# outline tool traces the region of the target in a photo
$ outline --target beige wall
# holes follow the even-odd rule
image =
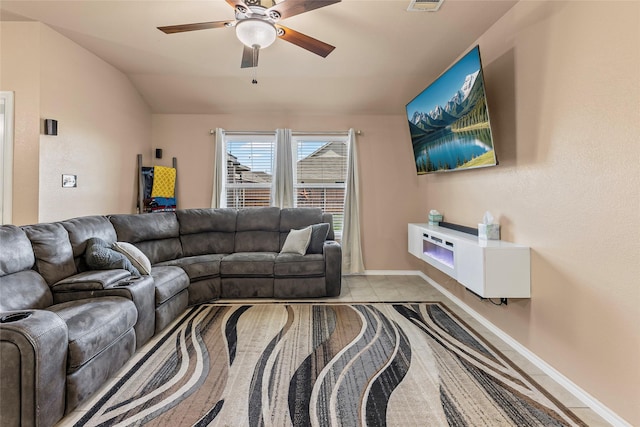
[[[532,247],[532,299],[514,300],[499,308],[482,302],[436,271],[424,269],[457,296],[633,425],[640,425],[640,209],[640,48],[640,2],[520,2],[479,40],[484,66],[491,118],[501,165],[497,168],[423,177],[420,181],[423,209],[438,208],[449,222],[475,225],[487,209],[500,219],[504,239]],[[413,219],[422,220],[421,211]],[[418,261],[414,266],[424,268]]]
[[[150,155],[151,116],[148,107],[125,75],[83,48],[46,26],[38,23],[2,22],[2,89],[15,91],[14,197],[13,223],[22,224],[53,221],[81,215],[134,212],[137,191],[136,153]],[[42,120],[46,118],[58,119],[58,136],[47,136],[40,133]],[[61,174],[73,174],[78,176],[78,188],[61,188]]]
[[[39,120],[40,116],[40,23],[18,23],[0,22],[0,91],[15,91],[14,104],[14,148],[12,221],[16,224],[38,223],[39,142],[40,132]]]

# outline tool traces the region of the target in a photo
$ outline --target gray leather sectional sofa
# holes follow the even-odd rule
[[[256,208],[252,209],[193,209],[138,215],[89,216],[53,223],[46,223],[20,227],[4,224],[0,229],[0,424],[51,426],[88,397],[125,364],[134,352],[191,306],[223,298],[251,298],[255,297],[298,298],[338,296],[341,289],[341,247],[334,239],[331,215],[314,208]],[[93,269],[87,265],[87,242],[96,238],[108,243],[129,242],[144,254],[152,266],[148,275],[135,276],[125,269]],[[306,254],[280,252],[291,229],[298,230],[313,225],[314,234]]]

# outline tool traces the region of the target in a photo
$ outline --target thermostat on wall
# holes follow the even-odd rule
[[[77,187],[77,175],[67,174],[63,174],[62,177],[62,187],[65,188],[73,188]]]

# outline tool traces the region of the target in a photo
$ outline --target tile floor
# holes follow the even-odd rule
[[[472,317],[435,288],[419,276],[405,275],[364,275],[360,276],[344,276],[342,290],[340,297],[324,298],[319,300],[330,302],[383,302],[406,301],[439,301],[443,303],[481,335],[548,391],[562,403],[569,408],[590,427],[611,426],[605,420],[529,361]],[[93,403],[96,395],[62,420],[56,427],[65,427],[73,425]],[[140,355],[136,354],[133,358],[120,372],[124,372]],[[115,379],[105,385],[103,390],[110,386]],[[148,347],[151,343],[147,343],[143,349]],[[267,302],[270,300],[260,300],[260,302]]]

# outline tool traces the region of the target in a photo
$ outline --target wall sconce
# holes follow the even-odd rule
[[[58,121],[54,119],[45,119],[44,122],[44,134],[47,135],[51,135],[56,136],[58,133],[57,126],[58,128]]]

